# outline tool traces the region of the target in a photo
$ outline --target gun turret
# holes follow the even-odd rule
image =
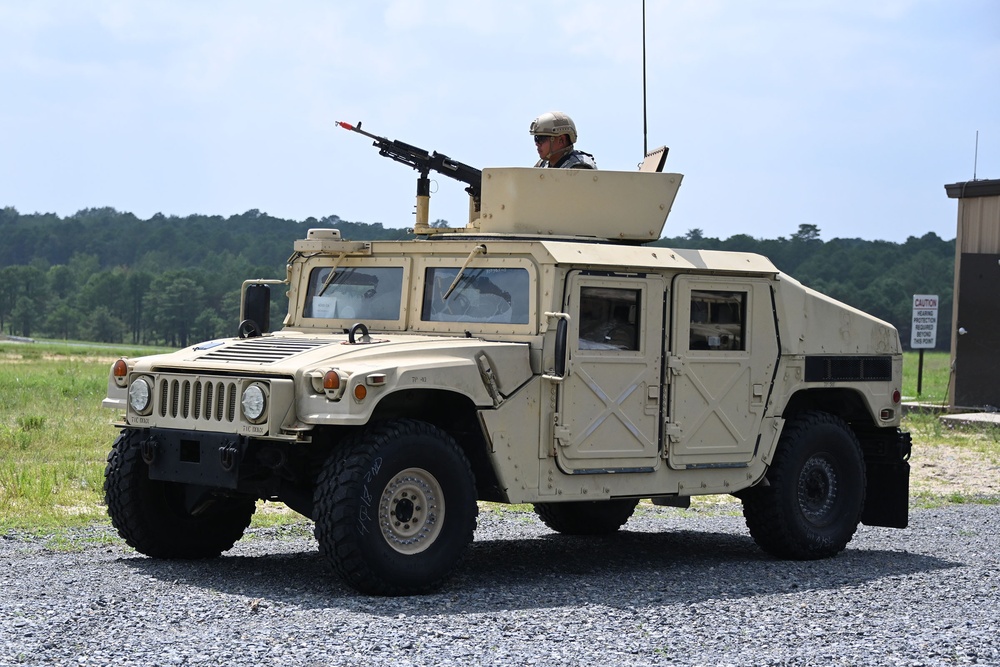
[[[434,171],[464,183],[468,186],[464,189],[471,197],[470,222],[479,217],[481,202],[482,171],[434,151],[430,151],[396,140],[391,140],[362,130],[360,121],[355,125],[346,122],[336,121],[340,127],[363,135],[373,140],[373,145],[379,148],[380,155],[410,166],[419,172],[417,187],[416,219],[414,229],[415,234],[428,234],[434,231],[429,225],[430,171]]]

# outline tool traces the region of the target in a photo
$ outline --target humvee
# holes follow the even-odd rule
[[[140,553],[157,558],[207,558],[230,549],[246,530],[259,500],[278,501],[313,520],[320,552],[348,584],[362,593],[389,595],[422,593],[440,587],[455,569],[475,532],[479,501],[532,504],[544,524],[561,534],[613,534],[627,522],[640,500],[684,508],[696,494],[731,494],[741,499],[750,536],[764,551],[783,559],[829,558],[844,549],[860,523],[901,528],[907,525],[910,438],[900,427],[901,347],[895,327],[807,288],[757,254],[643,246],[659,237],[683,177],[677,173],[499,168],[484,170],[466,228],[429,229],[419,187],[417,240],[369,242],[342,238],[335,228],[312,229],[294,244],[285,279],[244,282],[239,337],[202,342],[174,353],[117,360],[111,368],[105,406],[116,411],[119,434],[109,454],[104,488],[109,514],[120,536]],[[279,330],[268,331],[270,288],[286,289],[289,309]]]

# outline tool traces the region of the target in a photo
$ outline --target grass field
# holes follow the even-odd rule
[[[921,393],[917,391],[918,384],[919,352],[905,352],[904,357],[904,371],[902,392],[905,401],[917,401],[931,404],[946,405],[947,401],[948,386],[950,378],[950,354],[943,352],[930,352],[924,354],[921,388]]]
[[[104,461],[116,434],[110,422],[113,415],[99,406],[105,394],[109,365],[120,355],[152,354],[153,349],[41,343],[23,344],[0,342],[0,529],[42,530],[77,525],[107,518],[102,503]],[[996,430],[944,430],[932,415],[907,416],[904,427],[914,433],[914,439],[920,448],[938,448],[938,452],[954,452],[975,469],[977,460],[995,475],[1000,458],[1000,436]],[[947,398],[948,356],[944,353],[925,354],[922,400],[940,404]],[[962,487],[914,486],[914,497],[923,503],[984,501],[982,493]],[[903,395],[916,397],[916,372],[917,354],[906,354]],[[298,519],[286,512],[262,511],[254,519],[257,525]]]
[[[110,412],[99,407],[106,390],[109,365],[122,354],[138,354],[140,350],[89,346],[0,343],[0,527],[39,527],[87,522],[105,516],[102,500],[104,461],[115,435]]]

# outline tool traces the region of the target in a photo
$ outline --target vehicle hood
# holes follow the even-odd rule
[[[349,370],[393,367],[402,368],[475,364],[476,355],[484,353],[488,356],[501,384],[509,387],[521,384],[530,376],[528,343],[497,342],[473,338],[408,334],[372,334],[370,343],[349,343],[346,335],[321,335],[292,332],[278,332],[270,335],[243,339],[221,339],[205,342],[171,353],[134,359],[134,370],[150,372],[175,372],[294,377],[315,369],[336,367]]]

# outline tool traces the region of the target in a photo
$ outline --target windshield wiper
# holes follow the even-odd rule
[[[332,266],[330,271],[316,297],[321,297],[329,286],[335,276],[336,270],[339,267],[340,263],[348,253],[346,251],[339,254]]]
[[[482,244],[476,246],[469,255],[453,281],[442,297],[442,300],[447,300],[456,287],[469,264],[477,254],[487,254],[486,245]]]

